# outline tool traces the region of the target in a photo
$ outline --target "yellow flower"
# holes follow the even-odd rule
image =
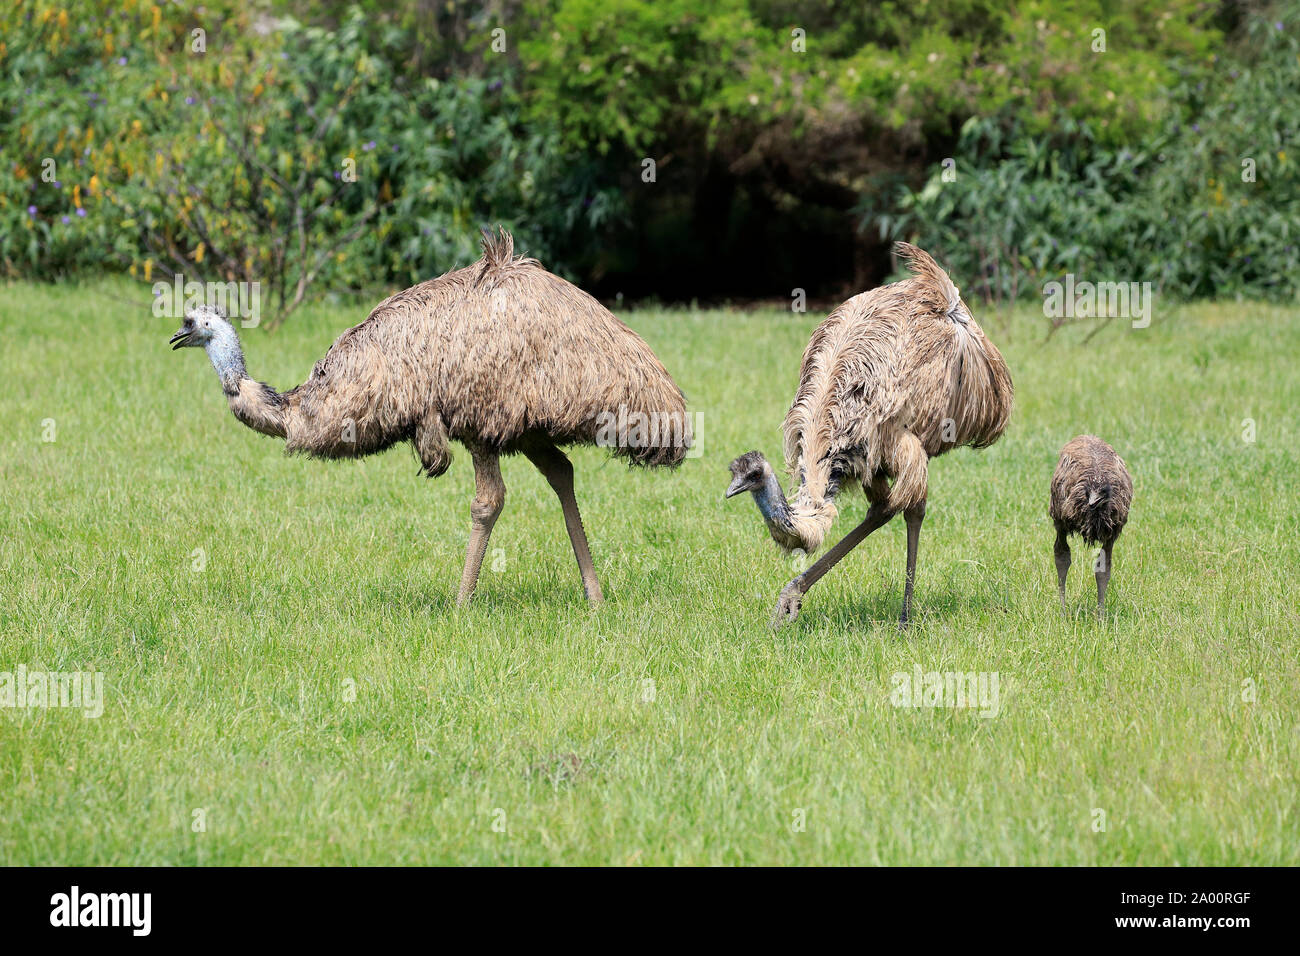
[[[147,283],[151,280],[152,270],[152,259],[147,259],[144,264],[144,279]]]
[[[205,252],[205,244],[201,241],[193,252],[195,263],[202,263]]]

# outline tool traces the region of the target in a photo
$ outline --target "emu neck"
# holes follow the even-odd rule
[[[248,376],[242,351],[236,333],[231,328],[222,330],[205,344],[205,350],[218,376],[232,412],[239,421],[258,432],[278,438],[287,438],[287,422],[290,412],[285,398],[269,386],[255,381]]]
[[[754,500],[772,536],[779,543],[794,533],[787,500],[774,473],[767,467],[763,486],[750,490]]]
[[[204,348],[220,380],[223,390],[227,396],[238,395],[240,381],[248,377],[242,351],[237,337],[232,329],[223,330],[206,343]]]

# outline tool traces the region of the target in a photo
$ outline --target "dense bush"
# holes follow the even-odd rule
[[[1045,135],[995,119],[971,119],[965,126],[948,176],[941,165],[921,190],[904,189],[889,202],[864,207],[866,223],[890,237],[909,237],[939,249],[959,273],[978,278],[977,291],[989,299],[1039,293],[1043,283],[1069,272],[1100,280],[1151,281],[1154,287],[1175,297],[1244,296],[1290,299],[1300,290],[1300,166],[1288,151],[1300,126],[1300,39],[1296,31],[1298,4],[1251,16],[1238,55],[1186,70],[1171,90],[1171,107],[1165,120],[1127,147],[1099,143],[1090,124],[1067,121]]]
[[[515,231],[519,246],[597,290],[667,295],[840,293],[881,279],[884,240],[904,234],[936,247],[988,297],[1024,294],[1060,272],[1113,272],[1154,281],[1176,295],[1294,295],[1296,167],[1286,150],[1300,112],[1295,0],[1271,12],[1224,0],[1139,0],[1117,7],[1108,0],[951,0],[866,6],[841,0],[507,0],[494,4],[278,0],[159,3],[146,0],[18,0],[0,9],[0,270],[47,279],[86,269],[123,269],[143,278],[260,279],[281,315],[312,288],[378,288],[425,278],[472,259],[478,226],[499,221]],[[640,177],[647,157],[659,164],[653,186]],[[1243,158],[1255,160],[1256,182],[1242,182]],[[941,178],[944,157],[956,159],[954,182]]]
[[[565,269],[557,244],[573,250],[617,208],[617,194],[597,183],[589,164],[557,155],[558,133],[523,121],[503,79],[409,80],[367,45],[386,46],[356,10],[333,31],[283,20],[267,31],[237,7],[190,16],[128,1],[118,13],[95,18],[102,4],[27,4],[10,15],[3,55],[11,74],[23,78],[0,99],[7,137],[20,146],[0,192],[0,256],[9,271],[45,277],[107,262],[148,280],[181,271],[187,278],[260,281],[275,314],[296,306],[313,281],[336,289],[412,282],[474,259],[478,226],[497,221],[514,230],[521,245]]]

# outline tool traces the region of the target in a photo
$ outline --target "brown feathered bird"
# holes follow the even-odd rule
[[[1088,545],[1101,547],[1095,567],[1098,616],[1104,615],[1105,592],[1111,575],[1112,547],[1127,522],[1133,494],[1132,480],[1125,464],[1109,444],[1094,435],[1083,435],[1073,439],[1064,446],[1051,481],[1049,511],[1057,532],[1054,551],[1062,609],[1066,610],[1066,580],[1071,561],[1068,535],[1077,533]]]
[[[759,452],[749,452],[731,462],[732,481],[725,495],[751,491],[773,539],[783,549],[811,554],[820,547],[837,513],[834,498],[847,483],[860,483],[871,506],[864,521],[782,590],[775,610],[774,625],[797,618],[806,591],[858,543],[901,511],[907,523],[907,562],[901,628],[909,621],[920,527],[926,510],[928,460],[963,444],[981,448],[994,443],[1006,427],[1012,404],[1013,385],[1002,356],[977,325],[948,275],[925,251],[901,242],[896,251],[911,265],[911,278],[858,295],[841,305],[816,329],[803,357],[798,390],[783,425],[785,461],[800,487],[788,501],[770,465]]]
[[[514,258],[512,237],[502,229],[496,237],[484,232],[480,262],[417,285],[382,301],[361,324],[343,332],[304,384],[281,394],[248,376],[235,328],[211,307],[191,311],[171,341],[174,348],[203,347],[212,361],[235,418],[257,431],[286,440],[287,451],[325,458],[358,458],[410,440],[426,476],[438,477],[451,465],[450,440],[468,448],[475,467],[476,491],[471,508],[472,525],[457,603],[465,603],[474,591],[490,534],[506,497],[497,459],[521,452],[541,471],[559,498],[587,598],[594,603],[603,599],[574,494],[573,467],[559,446],[597,443],[641,466],[678,465],[691,445],[691,430],[682,393],[646,343],[589,295],[527,258]]]

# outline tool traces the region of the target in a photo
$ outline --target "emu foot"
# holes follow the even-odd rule
[[[786,585],[780,594],[773,615],[771,626],[773,630],[779,629],[783,625],[794,621],[799,615],[804,594],[797,582],[793,581]]]

